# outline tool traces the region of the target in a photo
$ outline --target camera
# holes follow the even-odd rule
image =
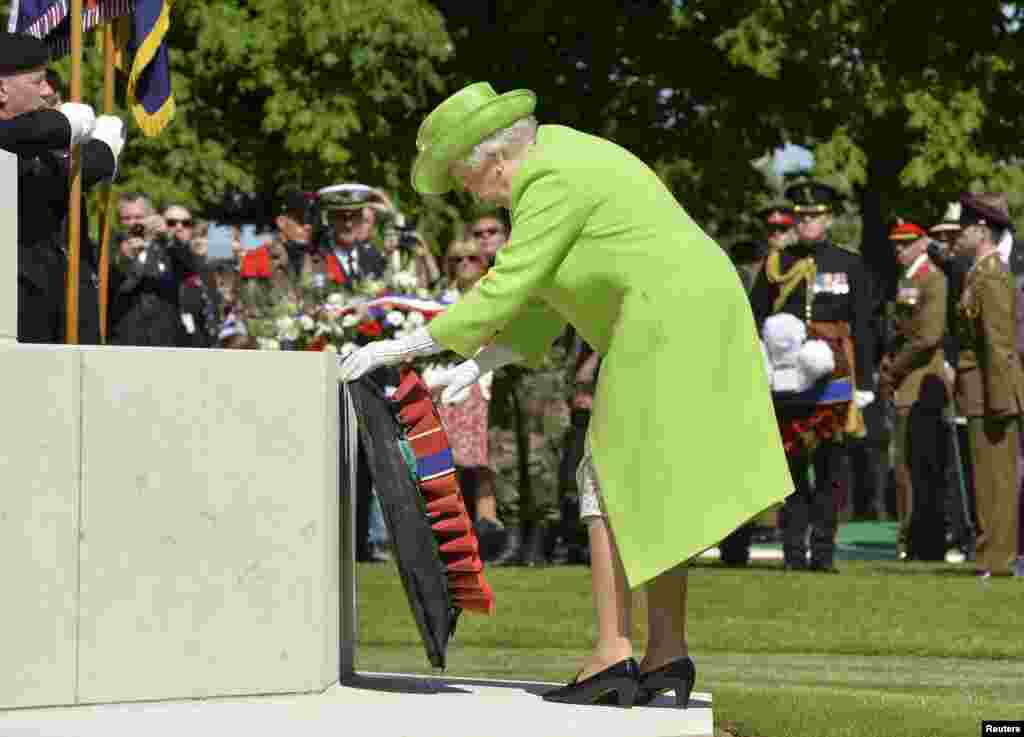
[[[392,224],[393,230],[398,238],[398,248],[408,250],[413,249],[419,245],[422,239],[416,229],[417,219],[405,216],[400,213],[396,213]]]

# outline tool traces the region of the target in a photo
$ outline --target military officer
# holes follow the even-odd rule
[[[880,372],[879,389],[883,398],[891,402],[895,410],[894,444],[898,518],[901,554],[907,559],[944,560],[945,550],[943,495],[949,442],[943,417],[949,397],[945,375],[943,341],[947,323],[947,278],[929,257],[927,250],[931,240],[919,225],[901,221],[890,231],[889,238],[904,273],[899,281],[896,298],[892,306],[890,339]]]
[[[967,417],[977,511],[976,567],[981,577],[1012,574],[1016,556],[1018,528],[1017,473],[1020,421],[1024,405],[1024,375],[1016,344],[1016,302],[1018,298],[1011,275],[999,256],[997,245],[1011,224],[1006,195],[999,193],[962,195],[961,231],[956,244],[958,250],[974,258],[957,309],[957,326],[960,348],[957,370],[956,399],[960,413]]]
[[[824,184],[812,181],[795,184],[786,190],[786,198],[794,203],[797,243],[771,252],[751,294],[752,308],[759,327],[769,315],[786,312],[807,322],[808,336],[826,341],[832,348],[835,359],[834,386],[845,387],[845,394],[821,398],[809,416],[801,411],[795,413],[777,402],[777,411],[796,491],[787,499],[783,510],[785,566],[790,570],[808,569],[806,535],[810,527],[810,570],[834,571],[834,555],[837,521],[836,496],[846,489],[846,439],[865,436],[860,408],[873,401],[873,338],[871,326],[871,286],[859,255],[834,245],[830,236],[834,206],[840,200],[837,191]],[[813,463],[814,483],[809,478],[809,466]]]

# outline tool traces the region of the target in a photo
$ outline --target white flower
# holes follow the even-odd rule
[[[328,335],[332,333],[332,326],[328,323],[320,321],[322,322],[317,322],[316,326],[315,337],[319,337],[323,335]]]
[[[392,310],[386,315],[385,320],[388,324],[398,328],[403,325],[405,321],[405,317],[403,313],[397,310]]]
[[[327,299],[328,304],[334,307],[340,307],[344,305],[344,298],[342,294],[336,292],[329,295]]]
[[[394,286],[401,291],[409,291],[417,289],[418,285],[418,280],[415,274],[405,271],[399,271],[394,274],[392,281]]]
[[[337,348],[334,344],[328,343],[323,346],[323,351],[329,353],[339,353]]]
[[[361,320],[354,314],[350,313],[343,316],[342,321],[342,328],[351,328],[357,326]]]
[[[294,325],[294,320],[288,316],[284,316],[279,318],[278,318],[275,324],[278,333],[285,333],[291,330]]]
[[[426,323],[425,316],[420,311],[412,311],[406,315],[406,324],[414,328],[422,327]]]
[[[331,325],[330,330],[332,334],[341,337],[344,333],[344,328],[339,324],[335,322]]]
[[[367,279],[362,284],[362,291],[367,294],[376,295],[385,290],[387,286],[385,282],[377,280],[371,280]]]
[[[357,347],[353,342],[347,342],[342,345],[339,352],[342,357],[346,357],[355,351]]]
[[[312,330],[315,326],[315,322],[311,316],[307,315],[302,315],[299,321],[300,325],[303,331],[308,331]]]

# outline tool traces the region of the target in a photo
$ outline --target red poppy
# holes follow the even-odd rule
[[[357,331],[364,336],[374,338],[379,337],[383,331],[382,327],[378,321],[375,320],[363,321],[358,327]]]

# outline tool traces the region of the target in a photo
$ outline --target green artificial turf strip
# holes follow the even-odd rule
[[[955,735],[979,733],[981,720],[1024,717],[1024,581],[1014,579],[975,580],[966,566],[844,561],[841,574],[783,573],[776,564],[754,564],[747,570],[700,564],[690,572],[689,644],[698,668],[697,690],[713,693],[715,720],[738,734],[759,737],[866,735]],[[494,618],[464,613],[449,649],[449,675],[563,682],[574,675],[593,642],[594,626],[588,569],[580,567],[490,569],[485,573],[496,594],[498,610]],[[396,573],[392,565],[361,566],[358,571],[360,630],[357,669],[431,674]],[[635,601],[637,656],[642,654],[645,631],[643,596]]]

